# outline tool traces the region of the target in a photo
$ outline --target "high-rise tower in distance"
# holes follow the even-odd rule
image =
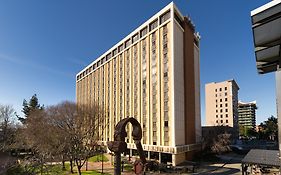
[[[245,129],[252,129],[254,130],[256,126],[256,110],[257,108],[256,101],[249,102],[245,102],[239,101],[238,104],[238,111],[239,115],[238,120],[239,127],[245,127]]]

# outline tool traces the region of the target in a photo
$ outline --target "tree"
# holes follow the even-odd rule
[[[38,101],[37,95],[35,93],[30,99],[28,103],[27,100],[24,99],[23,102],[23,107],[22,112],[24,113],[24,117],[19,117],[18,115],[18,120],[24,124],[26,120],[32,111],[35,110],[40,109],[38,110],[43,110],[44,106],[41,106]]]
[[[25,157],[24,165],[28,165],[25,167],[33,167],[33,169],[28,171],[34,171],[39,169],[42,175],[44,171],[44,166],[47,161],[53,160],[53,156],[55,155],[54,150],[57,147],[54,143],[54,139],[52,131],[52,127],[49,125],[46,110],[35,109],[30,112],[28,118],[25,119],[25,126],[21,128],[21,132],[19,132],[18,139],[18,149],[24,149],[28,156]]]
[[[255,137],[259,134],[254,130],[255,129],[249,126],[239,125],[239,134],[240,136],[251,137]]]
[[[48,160],[62,161],[64,166],[64,161],[70,160],[72,168],[72,162],[74,161],[78,169],[78,174],[81,174],[81,169],[88,158],[94,155],[97,151],[98,144],[97,143],[99,135],[97,131],[102,122],[102,111],[97,106],[90,108],[83,105],[78,107],[75,103],[69,102],[64,102],[57,105],[48,107],[43,110],[37,109],[31,111],[25,121],[25,126],[22,131],[23,131],[24,144],[26,148],[32,150],[33,156],[29,163],[40,165],[41,173],[43,172],[44,163]]]
[[[211,147],[212,152],[219,154],[226,152],[231,150],[230,146],[231,140],[230,141],[231,136],[232,135],[227,133],[223,133],[218,135],[216,135],[218,136],[213,139],[213,145]]]
[[[215,153],[220,154],[224,152],[230,151],[230,144],[236,131],[232,128],[227,126],[213,126],[211,127],[206,127],[203,131],[203,136],[202,149],[203,149],[205,153]]]
[[[15,116],[15,112],[12,106],[6,105],[0,105],[0,151],[6,151],[10,146],[13,141],[15,132],[14,122]]]
[[[51,106],[50,111],[51,115],[48,116],[52,117],[48,120],[56,127],[58,135],[64,140],[60,144],[61,155],[69,158],[72,163],[72,159],[76,164],[78,170],[78,174],[80,175],[82,166],[83,166],[88,158],[94,155],[97,151],[98,144],[97,143],[99,137],[98,132],[98,128],[102,125],[103,117],[103,113],[98,106],[90,107],[82,105],[78,107],[75,103],[69,102],[64,102],[60,104],[52,107]],[[58,141],[62,141],[59,138]]]
[[[275,140],[279,137],[277,137],[278,133],[278,129],[277,118],[276,118],[273,116],[272,116],[267,119],[267,120],[262,123],[261,123],[260,127],[262,127],[262,131],[259,132],[263,132],[259,134],[261,135],[265,135],[264,136],[266,139]]]

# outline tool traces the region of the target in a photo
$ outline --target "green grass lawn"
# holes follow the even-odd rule
[[[131,171],[133,171],[133,165],[131,164],[125,164],[124,166],[124,170]]]
[[[107,157],[105,155],[101,154],[99,155],[97,155],[92,157],[87,160],[90,162],[103,162],[101,161],[105,162],[109,161]]]

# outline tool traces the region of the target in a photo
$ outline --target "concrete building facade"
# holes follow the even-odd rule
[[[230,126],[228,127],[238,128],[238,93],[239,87],[235,81],[236,80],[226,80],[228,81],[219,82],[215,82],[209,83],[205,85],[205,100],[206,126]]]
[[[239,127],[243,127],[255,130],[256,124],[256,111],[257,107],[256,105],[256,101],[251,102],[247,102],[247,103],[239,101],[238,104],[238,123]]]
[[[251,11],[252,26],[253,38],[255,50],[256,66],[259,74],[265,74],[271,72],[275,72],[276,76],[276,90],[277,106],[278,128],[279,151],[279,155],[281,155],[281,141],[280,143],[281,137],[281,91],[280,93],[281,85],[281,74],[280,70],[281,66],[281,29],[280,31],[281,25],[281,0],[275,0],[269,2],[266,4]],[[281,160],[280,163],[281,166]]]
[[[152,158],[157,159],[161,162],[171,162],[175,165],[191,158],[194,152],[201,146],[198,146],[201,138],[200,95],[199,54],[199,36],[195,31],[194,26],[189,18],[183,16],[173,2],[172,2],[127,36],[81,71],[76,76],[76,99],[78,104],[85,104],[90,106],[99,105],[104,111],[104,115],[105,124],[99,128],[100,138],[100,142],[106,145],[106,141],[113,140],[115,125],[122,119],[128,117],[134,117],[141,123],[143,135],[142,144],[148,158]],[[128,125],[127,131],[128,135],[127,140],[131,155],[136,148],[130,135],[132,127]]]

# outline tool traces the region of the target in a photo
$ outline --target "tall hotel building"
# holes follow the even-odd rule
[[[130,116],[135,118],[141,123],[143,134],[142,144],[145,152],[148,158],[158,159],[161,162],[171,162],[175,165],[191,158],[196,149],[200,148],[199,144],[201,135],[200,101],[199,52],[199,35],[195,33],[195,28],[189,18],[183,16],[172,2],[102,55],[76,75],[76,96],[78,105],[83,104],[91,106],[97,104],[104,109],[105,121],[105,125],[100,127],[100,139],[104,144],[114,139],[114,126],[122,119]],[[130,134],[132,130],[131,126],[128,126],[127,131],[128,135],[127,140],[129,153],[134,155],[136,147]]]
[[[205,85],[205,92],[206,124],[208,126],[228,126],[239,129],[238,128],[238,92],[239,88],[235,80],[227,80],[229,81],[217,82],[213,82]]]

